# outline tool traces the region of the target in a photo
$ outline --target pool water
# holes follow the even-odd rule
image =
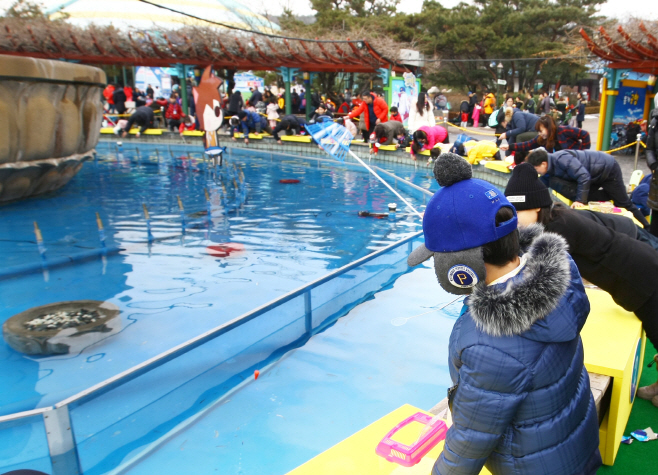
[[[354,260],[420,230],[419,220],[400,204],[397,216],[386,219],[359,218],[359,210],[386,212],[388,202],[398,201],[385,187],[363,169],[334,162],[264,154],[234,155],[221,174],[207,164],[198,148],[150,146],[121,150],[101,144],[97,159],[86,163],[80,173],[62,190],[0,208],[0,259],[5,263],[0,276],[0,322],[28,308],[60,301],[84,299],[107,300],[121,308],[121,328],[106,338],[72,354],[36,357],[21,355],[0,341],[0,385],[11,390],[0,391],[0,412],[7,414],[52,404],[89,387]],[[425,188],[433,187],[427,167],[383,166]],[[421,210],[424,198],[413,190],[398,189],[405,197]],[[230,243],[230,254],[224,257],[209,254],[207,246]],[[32,223],[37,222],[44,238],[45,262],[40,255]],[[96,222],[96,212],[104,222],[105,253]],[[300,179],[300,184],[279,184],[279,179]],[[208,216],[205,191],[210,195],[211,211]],[[145,220],[144,205],[151,220]],[[243,174],[246,189],[239,183]],[[185,209],[181,215],[178,198]]]
[[[408,403],[427,411],[444,398],[451,381],[447,364],[449,335],[463,305],[458,300],[441,311],[431,311],[453,301],[454,297],[443,291],[437,283],[432,263],[428,262],[401,276],[394,283],[354,309],[325,331],[314,336],[303,346],[292,351],[234,394],[207,411],[193,423],[155,444],[123,473],[142,475],[157,473],[238,474],[284,474],[401,406]],[[391,320],[397,317],[412,317],[402,326],[394,326]]]

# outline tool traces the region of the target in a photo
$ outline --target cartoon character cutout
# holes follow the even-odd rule
[[[223,112],[221,108],[221,100],[219,88],[224,81],[212,73],[212,66],[208,66],[203,73],[198,87],[193,88],[193,93],[200,126],[205,133],[204,138],[205,154],[215,157],[219,156],[220,162],[225,149],[219,146],[218,130],[223,122]]]

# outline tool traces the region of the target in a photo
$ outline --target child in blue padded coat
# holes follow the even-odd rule
[[[447,434],[444,450],[433,468],[432,475],[479,474],[483,466],[496,475],[524,474],[593,475],[601,465],[597,415],[583,359],[583,346],[579,335],[589,313],[589,304],[577,267],[568,255],[565,239],[533,227],[519,234],[515,210],[502,193],[487,182],[473,179],[470,165],[461,157],[446,152],[436,160],[434,171],[441,188],[428,203],[423,222],[425,243],[413,251],[408,260],[412,267],[434,256],[435,271],[441,286],[449,292],[469,295],[451,334],[449,348],[449,365],[453,386],[448,392],[453,423]]]

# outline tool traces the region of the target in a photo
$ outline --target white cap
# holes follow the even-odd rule
[[[395,203],[389,203],[388,205],[389,211],[395,211],[397,207],[397,204]]]

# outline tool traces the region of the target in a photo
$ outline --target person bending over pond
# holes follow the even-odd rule
[[[526,161],[532,164],[546,185],[552,188],[573,202],[572,207],[576,208],[585,204],[589,201],[614,201],[615,206],[626,209],[632,212],[634,216],[645,228],[649,229],[649,224],[643,214],[631,200],[627,194],[620,166],[612,156],[603,152],[588,150],[580,151],[564,150],[549,154],[542,147],[531,151],[527,156]]]
[[[376,125],[374,131],[371,135],[370,141],[374,145],[370,152],[376,154],[380,145],[395,145],[399,147],[400,145],[405,143],[406,137],[406,131],[403,124],[397,121],[388,121],[388,122]]]
[[[658,271],[658,253],[648,245],[602,225],[576,211],[561,204],[554,204],[547,188],[537,176],[535,168],[529,163],[521,163],[514,169],[505,191],[506,196],[516,209],[520,225],[529,227],[538,234],[543,230],[561,235],[565,238],[569,248],[569,252],[576,263],[582,277],[609,293],[617,304],[636,315],[641,320],[648,339],[658,348]],[[658,383],[638,391],[638,396],[644,399],[654,399],[653,403],[658,406]]]
[[[303,128],[306,123],[305,119],[296,116],[291,114],[283,117],[277,124],[272,133],[273,138],[274,138],[280,146],[283,142],[280,138],[279,133],[284,132],[288,135],[292,134],[293,135],[299,135]]]
[[[433,149],[435,145],[441,143],[445,144],[449,143],[449,135],[447,129],[441,126],[435,126],[431,127],[423,126],[412,134],[411,154],[413,159],[416,160],[416,155],[425,150],[429,150]]]
[[[538,136],[531,140],[524,142],[511,143],[506,147],[501,147],[502,150],[508,150],[513,152],[520,151],[527,151],[542,147],[550,152],[569,149],[576,150],[582,150],[589,149],[591,145],[590,137],[588,132],[582,129],[575,128],[564,125],[557,125],[551,116],[546,115],[539,118],[535,125]]]

